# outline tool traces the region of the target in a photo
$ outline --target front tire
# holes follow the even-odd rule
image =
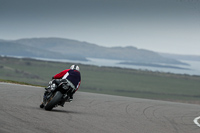
[[[56,95],[54,95],[50,98],[50,102],[49,100],[48,102],[45,106],[45,110],[48,110],[49,111],[53,109],[53,106],[54,108],[56,104],[57,105],[61,99],[63,95],[60,91],[58,91],[54,94]]]

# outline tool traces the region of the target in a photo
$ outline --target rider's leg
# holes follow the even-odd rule
[[[69,100],[72,101],[73,100],[73,96],[76,91],[74,90],[70,92],[69,91],[68,97],[69,95]]]
[[[73,98],[73,93],[74,95],[75,91],[70,91],[66,94],[64,95],[66,96],[64,96],[62,101],[61,101],[59,105],[63,107],[64,107],[65,102],[72,102]]]

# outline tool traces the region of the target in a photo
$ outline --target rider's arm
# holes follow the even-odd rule
[[[80,86],[81,82],[82,81],[80,81],[77,86],[75,91],[77,91]]]
[[[66,69],[68,70],[65,70],[59,73],[52,77],[55,79],[60,79],[71,69]]]

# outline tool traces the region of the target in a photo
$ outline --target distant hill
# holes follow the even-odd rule
[[[74,55],[67,54],[69,53],[64,54],[57,52],[51,51],[45,48],[35,47],[34,45],[30,46],[25,44],[23,44],[17,41],[2,41],[1,39],[0,44],[0,55],[11,56],[17,56],[24,57],[35,58],[33,57],[42,58],[59,59],[79,60],[83,61],[87,61],[87,59],[83,57]]]
[[[111,47],[113,48],[98,46],[98,45],[85,42],[82,42],[74,40],[59,38],[33,38],[29,39],[23,39],[11,41],[0,40],[0,54],[3,55],[21,56],[28,57],[35,57],[59,59],[64,59],[77,60],[86,61],[87,57],[94,58],[114,59],[132,62],[139,63],[152,63],[179,64],[186,64],[174,59],[161,56],[161,55],[155,52],[143,49],[138,49],[135,47]]]

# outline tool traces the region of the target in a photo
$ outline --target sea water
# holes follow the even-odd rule
[[[113,67],[127,68],[132,69],[144,70],[158,72],[164,72],[168,73],[183,74],[192,75],[196,75],[200,76],[200,61],[196,61],[180,60],[182,62],[189,64],[188,66],[186,65],[172,65],[174,66],[184,68],[186,69],[169,68],[154,67],[148,66],[131,65],[121,64],[118,63],[125,62],[124,60],[114,60],[108,59],[92,58],[88,58],[87,57],[88,61],[80,61],[74,60],[76,61],[71,60],[61,59],[57,59],[39,58],[33,58],[35,59],[49,61],[63,62],[74,63],[78,63],[88,65],[102,66]],[[19,56],[16,58],[24,58]]]

